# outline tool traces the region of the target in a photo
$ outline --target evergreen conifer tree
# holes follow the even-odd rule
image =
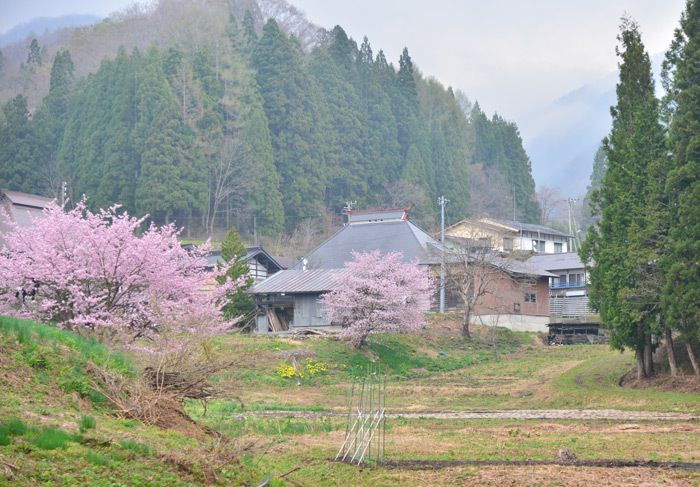
[[[224,262],[229,263],[234,260],[236,261],[229,269],[225,276],[219,277],[220,285],[226,280],[234,281],[246,275],[245,284],[234,289],[232,293],[225,296],[228,302],[223,305],[222,310],[227,318],[233,318],[243,315],[248,315],[254,308],[254,303],[251,295],[244,293],[253,285],[253,279],[249,274],[250,269],[246,259],[247,251],[235,227],[231,227],[227,233],[221,245],[221,256]]]
[[[271,19],[263,27],[263,35],[256,45],[251,61],[256,70],[256,79],[259,85],[271,135],[275,158],[275,165],[281,179],[280,187],[285,211],[285,220],[293,225],[306,217],[315,216],[323,205],[326,183],[324,154],[326,149],[324,136],[320,129],[322,119],[317,105],[319,97],[317,90],[303,63],[298,43],[286,36],[280,29],[275,20]]]
[[[2,118],[0,118],[0,186],[8,189],[29,192],[36,192],[36,175],[34,169],[30,163],[33,159],[33,152],[32,137],[34,129],[31,123],[28,109],[27,100],[23,95],[18,95],[2,106]]]
[[[680,332],[685,343],[696,375],[700,375],[700,366],[692,348],[700,337],[700,119],[700,77],[697,70],[700,60],[700,1],[689,0],[664,63],[671,116],[669,143],[672,159],[664,194],[668,200],[670,233],[668,247],[661,261],[667,275],[663,293],[663,302],[668,324]],[[669,73],[673,78],[668,81]]]
[[[626,16],[622,20],[617,53],[620,58],[620,81],[617,86],[617,105],[611,109],[613,125],[610,135],[603,142],[608,161],[608,168],[599,191],[595,192],[593,198],[594,210],[603,214],[600,223],[591,228],[580,252],[583,261],[594,265],[588,268],[591,282],[590,298],[593,305],[600,313],[601,321],[611,328],[611,344],[618,349],[630,348],[636,352],[638,379],[653,373],[651,358],[658,306],[658,295],[654,296],[653,287],[657,272],[652,268],[661,235],[655,233],[655,214],[648,219],[647,205],[655,199],[657,179],[648,177],[651,171],[663,164],[664,150],[664,133],[659,121],[658,101],[655,97],[649,57],[644,49],[637,24]]]

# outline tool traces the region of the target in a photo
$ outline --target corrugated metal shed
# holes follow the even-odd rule
[[[310,293],[320,293],[332,290],[339,285],[335,278],[346,271],[344,269],[316,269],[304,271],[302,270],[283,270],[266,279],[253,287],[251,291],[252,294],[266,294],[283,293],[287,294]]]

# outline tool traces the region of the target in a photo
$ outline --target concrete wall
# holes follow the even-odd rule
[[[474,316],[471,321],[472,324],[491,326],[502,326],[510,329],[514,331],[543,332],[548,332],[549,317],[525,315],[523,314],[505,314],[499,315],[491,314]]]

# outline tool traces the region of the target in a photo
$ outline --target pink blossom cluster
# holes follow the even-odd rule
[[[144,231],[139,232],[144,220],[131,217],[116,206],[94,213],[88,210],[84,199],[71,210],[52,204],[45,209],[42,218],[34,218],[30,227],[21,227],[7,220],[10,231],[3,236],[5,244],[0,253],[0,313],[23,318],[52,322],[67,328],[88,329],[108,327],[131,332],[135,335],[146,336],[167,325],[179,334],[186,333],[205,335],[219,334],[233,323],[224,321],[220,310],[221,300],[225,294],[244,284],[244,279],[226,282],[218,287],[214,279],[228,270],[228,265],[212,273],[205,270],[205,256],[209,243],[191,252],[184,250],[177,241],[178,231],[173,225],[158,227],[152,224]]]
[[[370,333],[379,332],[406,333],[422,328],[425,324],[424,312],[428,310],[434,289],[434,283],[427,270],[416,263],[403,263],[403,253],[395,252],[382,256],[378,250],[372,252],[362,253],[353,252],[353,261],[345,263],[346,272],[338,277],[339,287],[321,297],[325,310],[331,322],[341,322],[344,328],[343,333],[352,338],[356,346],[362,346]]]

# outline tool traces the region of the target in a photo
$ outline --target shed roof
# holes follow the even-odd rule
[[[252,294],[263,294],[286,293],[291,294],[328,292],[338,286],[336,277],[346,272],[344,268],[340,269],[316,269],[304,271],[302,270],[283,270],[264,280],[253,287],[251,291]]]

